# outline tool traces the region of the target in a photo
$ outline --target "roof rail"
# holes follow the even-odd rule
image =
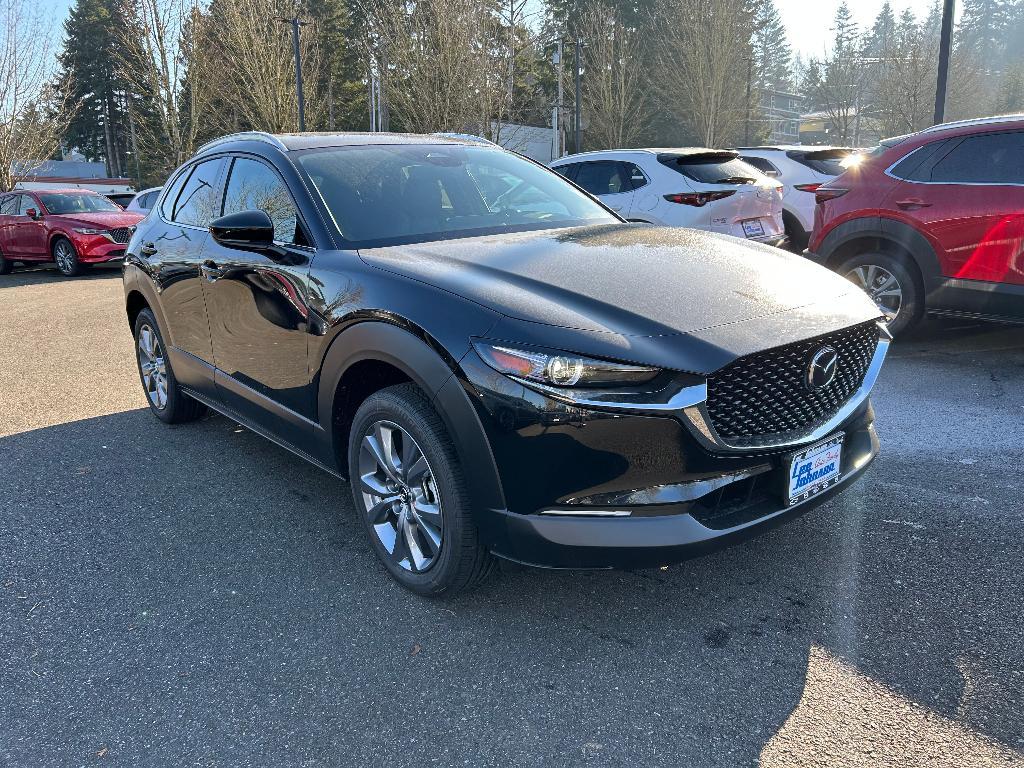
[[[974,118],[944,123],[938,124],[927,128],[922,131],[924,133],[930,133],[963,127],[977,126],[995,124],[1006,122],[1019,121],[1024,119],[1024,114],[1015,113],[979,118]]]
[[[286,145],[278,138],[270,133],[259,131],[248,131],[235,133],[223,136],[208,142],[201,146],[196,152],[197,156],[225,143],[244,140],[259,141],[270,144],[283,151],[287,150]]]

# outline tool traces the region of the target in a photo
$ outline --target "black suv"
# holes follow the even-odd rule
[[[515,154],[465,139],[381,134],[274,136],[254,133],[229,136],[207,145],[173,175],[129,244],[123,281],[141,377],[153,413],[168,424],[196,419],[208,405],[351,483],[356,506],[376,553],[397,580],[420,594],[451,594],[488,574],[496,556],[549,567],[639,567],[671,563],[768,528],[827,499],[859,476],[879,451],[868,396],[889,344],[875,305],[852,283],[795,255],[713,233],[628,224],[563,177]]]

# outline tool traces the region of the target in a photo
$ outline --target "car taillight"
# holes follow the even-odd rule
[[[845,195],[850,190],[846,189],[838,188],[819,187],[815,192],[815,200],[816,204],[821,204],[825,202]]]
[[[821,183],[811,183],[809,184],[798,184],[794,185],[794,189],[805,192],[812,193],[816,192],[821,185]]]
[[[664,199],[673,203],[689,205],[697,207],[701,207],[710,202],[728,197],[735,194],[735,190],[719,190],[719,191],[692,193],[682,193],[668,194],[664,195]]]

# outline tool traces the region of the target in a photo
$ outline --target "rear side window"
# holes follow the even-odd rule
[[[934,164],[931,170],[931,181],[950,183],[1024,184],[1024,133],[1015,132],[981,134],[965,138]]]
[[[649,181],[643,171],[636,164],[625,162],[622,165],[630,184],[630,189],[636,190],[646,185]]]
[[[595,195],[602,195],[615,194],[632,190],[631,182],[626,176],[624,165],[616,161],[595,161],[582,163],[579,171],[575,180],[578,185],[588,192]]]
[[[941,158],[951,143],[955,143],[959,140],[940,140],[922,146],[913,151],[895,165],[889,173],[894,177],[910,181],[930,181],[932,168],[936,159]]]
[[[787,153],[790,158],[803,165],[821,174],[836,176],[842,174],[846,169],[843,165],[843,161],[854,152],[844,149],[831,149],[833,150],[803,151],[792,151]]]
[[[276,172],[261,162],[245,158],[235,158],[226,189],[223,207],[223,215],[250,210],[260,210],[268,214],[274,224],[274,237],[279,243],[307,245],[309,240],[302,234],[297,211],[287,188]]]
[[[571,179],[573,179],[576,171],[579,167],[579,163],[569,163],[552,169],[564,177]]]
[[[177,223],[204,228],[219,214],[220,202],[217,187],[224,161],[222,157],[198,163],[193,169],[177,197],[173,207],[172,220]]]
[[[748,164],[756,168],[760,171],[769,176],[778,178],[781,175],[777,167],[768,160],[760,157],[742,156],[741,159]]]
[[[8,196],[0,200],[0,215],[17,215],[19,196]]]
[[[758,178],[751,173],[751,167],[731,153],[710,153],[701,155],[675,155],[667,154],[659,155],[658,160],[664,165],[697,182],[711,184],[750,184],[758,182]]]

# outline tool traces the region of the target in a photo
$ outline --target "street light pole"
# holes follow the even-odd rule
[[[575,133],[574,149],[577,154],[582,151],[581,142],[581,58],[583,43],[582,38],[577,36],[575,43],[575,100],[574,104],[575,110],[574,135]]]
[[[303,89],[301,55],[300,48],[299,27],[305,24],[297,16],[292,18],[282,17],[277,17],[277,20],[288,23],[292,26],[292,37],[296,74],[297,105],[298,107],[298,127],[300,132],[305,132],[305,106]]]
[[[941,28],[936,92],[933,124],[943,123],[944,117],[952,34],[955,0],[944,0]]]

